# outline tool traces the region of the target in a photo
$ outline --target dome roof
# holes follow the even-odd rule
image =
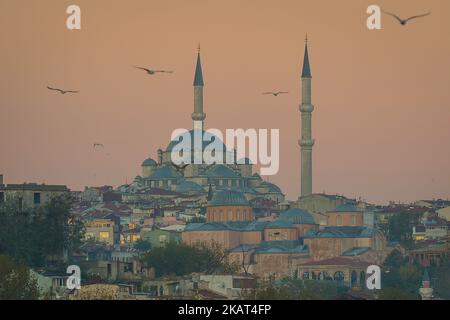
[[[153,173],[150,177],[150,179],[174,179],[181,178],[182,176],[176,169],[171,166],[164,166],[155,170]]]
[[[194,150],[194,133],[197,132],[200,134],[200,131],[191,130],[191,131],[185,133],[180,135],[170,142],[166,149],[167,152],[171,152],[175,146],[185,139],[187,138],[187,134],[190,134],[191,150]],[[202,131],[203,135],[201,135],[202,139],[202,151],[209,145],[217,140],[222,148],[223,152],[226,152],[226,147],[225,145],[219,138],[212,134],[206,131]]]
[[[154,167],[152,166],[157,166],[157,165],[156,161],[150,158],[149,158],[145,160],[144,160],[141,166],[149,166]]]
[[[238,176],[236,172],[235,172],[227,166],[222,164],[217,164],[219,165],[214,165],[206,172],[206,176],[208,177],[215,178],[222,178],[220,177],[227,178],[237,178]]]
[[[288,221],[294,224],[316,224],[312,215],[308,212],[297,208],[293,208],[283,212],[277,220],[279,220]]]
[[[287,220],[282,220],[278,219],[276,220],[271,222],[265,227],[268,229],[274,229],[295,228],[293,223],[292,222]]]
[[[242,192],[230,190],[221,190],[223,191],[216,192],[213,196],[211,200],[208,204],[210,206],[231,206],[235,205],[240,206],[248,206],[249,204],[248,200],[246,198]]]
[[[202,186],[192,181],[183,181],[183,182],[177,185],[175,189],[176,192],[183,193],[204,193],[205,191]]]
[[[268,182],[265,182],[261,183],[261,186],[266,188],[272,193],[282,193],[281,189],[279,187],[272,183]]]

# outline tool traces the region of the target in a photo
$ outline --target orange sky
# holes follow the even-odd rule
[[[315,192],[337,193],[378,202],[393,200],[409,201],[421,198],[450,197],[450,39],[450,0],[389,1],[385,0],[330,1],[270,0],[70,0],[1,0],[0,6],[0,173],[4,173],[6,183],[37,182],[65,184],[76,190],[88,185],[121,184],[139,174],[141,161],[149,155],[155,158],[157,148],[166,146],[173,128],[191,128],[190,115],[193,109],[193,93],[192,84],[197,43],[201,42],[205,89],[206,126],[210,128],[280,128],[280,174],[270,178],[293,200],[299,195],[300,176],[299,129],[300,69],[303,57],[304,37],[307,31],[310,41],[310,57],[313,76],[313,135],[316,140],[313,156],[313,188]],[[432,15],[402,27],[388,16],[383,18],[383,31],[368,31],[365,26],[366,9],[369,4],[377,4],[404,17],[432,10]],[[82,8],[82,31],[70,31],[65,28],[66,7],[76,3]],[[130,66],[141,65],[175,70],[174,74],[149,77]],[[81,90],[80,95],[62,96],[44,89],[48,85]],[[290,94],[276,98],[260,95],[264,90],[288,90]],[[102,142],[106,149],[93,152],[93,142]]]

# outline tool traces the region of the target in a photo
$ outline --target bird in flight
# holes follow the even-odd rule
[[[414,19],[423,17],[427,16],[431,14],[431,12],[430,12],[423,14],[413,16],[406,19],[403,19],[399,17],[395,14],[388,12],[387,12],[383,10],[384,13],[389,15],[395,18],[399,21],[402,26],[406,25],[407,22]]]
[[[287,94],[288,92],[279,91],[277,92],[264,92],[263,95],[272,95],[276,97],[281,94]]]
[[[98,147],[104,147],[104,145],[100,143],[94,143],[93,147],[95,148]]]
[[[57,88],[53,88],[49,86],[47,86],[47,89],[54,91],[56,91],[62,94],[71,93],[79,93],[79,91],[65,90],[64,90]]]
[[[161,70],[152,70],[147,68],[135,66],[135,68],[140,69],[146,71],[149,75],[153,75],[157,73],[173,73],[173,71]]]

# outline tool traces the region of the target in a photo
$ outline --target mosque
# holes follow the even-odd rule
[[[126,192],[139,191],[151,188],[158,188],[173,191],[184,194],[204,194],[224,190],[230,190],[241,192],[247,200],[260,199],[268,199],[280,204],[286,198],[278,186],[265,180],[257,173],[253,173],[252,162],[248,158],[236,159],[236,150],[228,150],[222,141],[205,130],[205,123],[206,115],[203,109],[203,97],[204,81],[199,48],[198,52],[193,85],[194,89],[194,111],[191,116],[193,123],[193,128],[189,133],[193,142],[195,133],[200,133],[205,136],[203,140],[210,139],[202,142],[202,152],[211,143],[221,145],[224,151],[222,163],[205,164],[207,163],[196,164],[193,160],[188,164],[174,165],[171,155],[175,147],[181,140],[182,135],[169,142],[165,150],[159,149],[157,153],[157,160],[149,158],[142,162],[142,175],[136,177],[131,185],[119,187]],[[195,152],[193,145],[190,153],[193,159]]]
[[[239,264],[244,271],[264,278],[273,277],[278,278],[295,275],[303,279],[332,279],[345,282],[350,286],[364,285],[365,269],[369,264],[381,264],[387,255],[385,234],[365,222],[365,209],[359,207],[343,198],[332,198],[312,193],[312,148],[314,144],[311,133],[311,114],[314,108],[311,102],[311,69],[309,64],[308,47],[306,43],[302,74],[302,102],[300,107],[302,126],[299,143],[301,150],[301,197],[273,221],[256,219],[246,195],[246,188],[257,189],[268,183],[254,180],[255,175],[251,175],[251,166],[237,164],[231,168],[223,166],[214,166],[205,173],[217,170],[224,173],[233,170],[245,183],[233,185],[229,178],[222,174],[209,180],[200,180],[201,176],[193,177],[189,174],[185,176],[185,180],[203,185],[218,179],[219,183],[215,183],[216,191],[207,204],[206,223],[189,223],[182,234],[182,241],[188,244],[214,241],[229,251],[231,259]],[[196,87],[196,102],[200,101],[202,80],[200,62],[198,57],[194,87]],[[204,119],[202,105],[197,105],[192,119]],[[323,223],[314,218],[313,214],[318,208],[326,219]],[[308,207],[314,210],[309,210],[301,207]],[[162,163],[166,161],[163,154]],[[219,182],[225,178],[227,182]]]

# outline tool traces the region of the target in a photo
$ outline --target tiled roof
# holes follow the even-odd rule
[[[256,249],[256,253],[260,254],[281,253],[295,253],[308,254],[309,250],[307,246],[301,244],[300,240],[283,240],[279,241],[264,241],[260,243],[260,244]]]
[[[336,227],[326,227],[321,230],[309,230],[308,234],[304,237],[309,238],[365,238],[372,237],[374,233],[374,229],[368,227],[354,226],[348,226]]]

